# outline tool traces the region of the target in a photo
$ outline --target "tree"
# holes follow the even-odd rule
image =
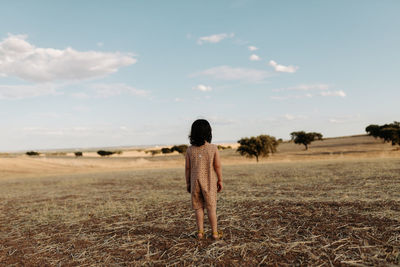
[[[109,156],[115,153],[116,152],[108,151],[101,150],[97,151],[97,153],[98,154],[103,157],[105,156]]]
[[[83,155],[83,153],[81,152],[76,152],[74,153],[76,157],[82,157]]]
[[[366,127],[366,130],[367,134],[376,138],[380,138],[384,140],[384,142],[391,142],[393,146],[394,145],[400,145],[400,122],[394,121],[395,122],[389,124],[385,124],[381,126],[373,124]]]
[[[267,135],[260,135],[256,137],[244,138],[241,139],[237,142],[240,144],[236,151],[240,153],[240,155],[245,156],[250,158],[255,157],[257,162],[259,161],[259,157],[267,157],[271,153],[275,153],[277,147],[279,143],[275,137]]]
[[[292,132],[291,135],[291,140],[294,141],[295,144],[302,144],[304,145],[306,150],[308,150],[308,145],[312,143],[313,141],[318,140],[322,140],[322,136],[323,137],[321,133],[311,132],[307,133],[304,131],[298,131],[296,132]]]

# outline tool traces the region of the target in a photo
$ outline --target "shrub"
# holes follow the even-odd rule
[[[109,156],[115,153],[116,152],[102,150],[98,150],[100,151],[97,151],[97,155],[98,154],[103,157],[105,156]]]
[[[183,144],[181,145],[174,145],[171,149],[172,152],[177,151],[177,152],[182,154],[186,153],[186,151],[188,147],[187,145]]]
[[[38,156],[41,154],[39,152],[33,151],[30,151],[26,152],[26,155],[31,156]]]
[[[157,154],[160,154],[161,152],[161,150],[148,150],[144,152],[147,153],[151,153],[152,157],[153,156]]]
[[[74,153],[76,157],[82,157],[83,155],[83,153],[81,152],[76,152]]]
[[[219,151],[220,150],[230,149],[233,147],[229,146],[218,145],[217,147]]]
[[[240,144],[236,151],[240,153],[240,155],[245,156],[250,158],[255,157],[257,162],[259,161],[259,157],[267,157],[271,153],[276,153],[276,148],[279,144],[275,137],[267,135],[260,135],[256,137],[244,138],[241,139],[237,142]]]
[[[173,150],[172,152],[170,148],[162,148],[161,151],[163,154],[168,154],[173,152]]]

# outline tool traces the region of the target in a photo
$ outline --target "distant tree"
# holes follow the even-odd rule
[[[98,150],[100,151],[96,151],[98,152],[96,153],[103,157],[105,156],[109,156],[114,154],[116,152],[102,150]]]
[[[393,146],[394,145],[400,145],[400,122],[394,121],[393,123],[381,125],[382,126],[376,125],[370,125],[366,127],[366,132],[370,135],[376,138],[380,138],[384,140],[384,142],[391,142]]]
[[[164,154],[167,154],[172,153],[171,149],[166,147],[167,148],[161,148],[161,152]]]
[[[240,155],[245,156],[250,158],[255,157],[257,162],[259,161],[259,157],[267,157],[271,153],[275,153],[276,149],[279,144],[275,137],[267,135],[260,135],[256,137],[243,138],[238,141],[239,145],[237,151]]]
[[[39,152],[33,151],[30,151],[26,152],[26,155],[31,156],[38,156],[41,154]]]
[[[74,153],[76,157],[82,157],[83,155],[83,153],[81,152],[76,152]]]
[[[295,144],[302,144],[304,145],[306,150],[308,150],[308,145],[312,143],[313,141],[318,140],[322,140],[322,136],[323,137],[321,133],[311,132],[307,133],[304,131],[298,131],[296,132],[292,132],[291,135],[291,140],[294,141]]]
[[[183,144],[181,145],[174,145],[171,149],[172,152],[177,151],[178,153],[185,154],[188,147],[187,145]]]

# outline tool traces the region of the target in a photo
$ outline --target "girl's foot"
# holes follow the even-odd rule
[[[197,235],[198,239],[203,239],[204,235],[204,231],[202,230],[198,230],[198,231]]]
[[[218,239],[222,238],[222,233],[220,232],[213,232],[213,235],[212,236],[214,240],[220,240]]]

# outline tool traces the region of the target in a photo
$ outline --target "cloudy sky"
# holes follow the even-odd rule
[[[365,125],[400,120],[400,63],[400,1],[207,1],[11,1],[2,1],[0,12],[0,151],[57,148],[186,143],[190,125],[196,118],[205,118],[212,122],[214,141],[235,141],[242,137],[265,134],[288,140],[290,132],[298,130],[317,131],[329,137],[364,133]]]

